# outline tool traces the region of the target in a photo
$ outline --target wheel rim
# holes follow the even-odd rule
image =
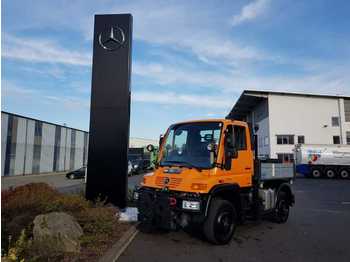
[[[222,241],[226,241],[231,235],[233,233],[234,227],[234,217],[232,212],[226,211],[222,211],[217,217],[215,221],[215,225],[214,226],[215,230],[215,234],[218,239]]]
[[[282,198],[279,202],[279,203],[277,211],[278,216],[281,220],[282,221],[286,221],[289,215],[289,206],[287,202],[283,199]]]
[[[318,178],[322,175],[321,174],[319,170],[313,170],[312,175],[313,173],[313,177]]]
[[[332,170],[328,170],[326,174],[328,178],[333,178],[335,176],[335,172]]]
[[[343,178],[348,178],[349,176],[349,172],[345,170],[343,170],[340,172],[340,176]]]
[[[74,175],[72,173],[70,176],[71,179],[74,179]]]

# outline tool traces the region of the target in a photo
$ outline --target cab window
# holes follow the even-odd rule
[[[241,126],[234,126],[234,134],[235,144],[237,148],[237,150],[245,150],[247,149],[246,138],[246,131],[245,127]]]

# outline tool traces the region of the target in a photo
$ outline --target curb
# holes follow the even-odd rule
[[[101,262],[113,262],[117,261],[120,256],[126,249],[135,237],[139,231],[137,229],[137,224],[131,226],[131,228],[126,231],[123,235],[98,261]]]

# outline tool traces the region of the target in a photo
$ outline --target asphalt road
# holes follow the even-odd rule
[[[50,173],[34,175],[18,176],[11,176],[1,177],[1,186],[2,190],[7,189],[11,187],[16,187],[22,185],[24,185],[30,183],[46,183],[53,187],[58,188],[72,187],[77,186],[83,184],[84,180],[82,179],[76,179],[72,180],[68,179],[65,177],[65,173],[61,172],[62,173]]]
[[[33,175],[21,176],[17,176],[1,177],[1,188],[2,190],[30,183],[39,183],[41,182],[46,183],[55,188],[62,193],[66,193],[70,194],[75,193],[79,193],[85,189],[85,179],[68,179],[65,177],[65,173],[49,173],[47,174]],[[135,185],[139,185],[142,179],[143,175],[137,175],[128,177],[128,189],[134,189]]]
[[[264,261],[268,262],[275,261],[295,261],[307,262],[350,261],[350,180],[326,180],[298,179],[293,186],[296,197],[296,204],[291,210],[290,218],[286,224],[277,224],[267,221],[263,221],[259,224],[247,223],[238,228],[231,243],[225,246],[213,246],[202,240],[188,235],[183,232],[177,232],[158,234],[147,234],[139,233],[127,249],[117,261],[121,262],[140,261],[146,262],[155,261],[165,262],[194,261],[208,262],[216,261],[220,262],[227,261]]]

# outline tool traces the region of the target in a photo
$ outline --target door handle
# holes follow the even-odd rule
[[[251,167],[245,167],[245,170],[251,170]]]

